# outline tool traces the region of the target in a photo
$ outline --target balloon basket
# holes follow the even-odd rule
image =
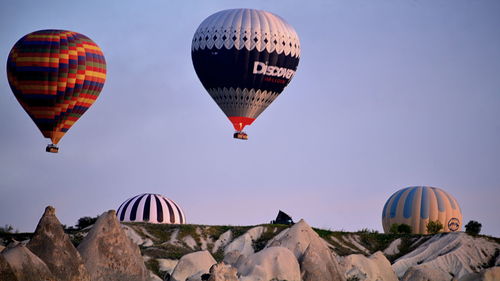
[[[54,153],[58,153],[59,148],[55,145],[53,144],[49,144],[48,146],[47,144],[46,151],[47,152]]]
[[[233,136],[235,139],[248,140],[248,136],[245,132],[239,131],[240,132],[235,132]]]

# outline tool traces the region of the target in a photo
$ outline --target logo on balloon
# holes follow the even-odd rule
[[[267,65],[266,63],[255,61],[254,64],[253,70],[253,74],[259,74],[276,77],[281,78],[291,79],[295,72],[294,70],[282,67],[274,66]]]
[[[448,222],[448,226],[449,230],[453,232],[458,230],[460,225],[460,223],[458,219],[456,218],[451,218]]]

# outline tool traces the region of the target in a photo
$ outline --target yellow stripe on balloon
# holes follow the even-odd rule
[[[20,57],[15,61],[20,62],[50,62],[57,63],[59,62],[59,58],[49,57]]]
[[[29,37],[31,39],[59,39],[59,35],[42,35],[34,34],[30,34]]]
[[[23,91],[28,90],[47,91],[52,91],[57,90],[57,85],[51,85],[53,86],[47,85],[24,85],[22,84],[18,86],[19,89]]]
[[[106,74],[102,72],[101,72],[86,70],[85,73],[86,76],[91,77],[95,77],[99,78],[104,79],[106,78]]]
[[[95,102],[95,99],[91,99],[85,98],[84,99],[80,99],[79,102],[84,103],[91,104]]]
[[[94,45],[84,44],[83,43],[83,47],[86,49],[94,50],[99,51],[100,54],[101,51],[102,50],[98,47]]]

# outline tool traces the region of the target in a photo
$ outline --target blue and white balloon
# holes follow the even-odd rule
[[[406,224],[410,225],[413,233],[427,234],[426,227],[429,221],[440,221],[443,225],[443,232],[452,232],[461,230],[462,222],[462,212],[456,199],[448,193],[440,188],[424,186],[414,186],[402,189],[393,194],[387,201],[384,206],[382,214],[382,221],[384,232],[388,233],[392,224]]]

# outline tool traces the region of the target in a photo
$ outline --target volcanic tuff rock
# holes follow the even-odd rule
[[[150,277],[149,281],[163,281],[163,279],[159,277],[151,272],[150,271],[149,279]]]
[[[47,265],[37,256],[30,251],[27,247],[22,244],[18,244],[18,245],[11,248],[5,249],[2,253],[5,259],[9,264],[12,270],[18,281],[56,281],[56,279],[50,271]]]
[[[399,253],[399,246],[401,245],[402,239],[400,238],[397,239],[392,241],[388,247],[383,251],[384,254],[389,255],[394,255]]]
[[[496,265],[496,267],[489,268],[484,270],[479,273],[476,273],[468,274],[459,279],[459,281],[496,281],[500,280],[500,267]]]
[[[436,235],[421,245],[413,251],[396,260],[392,266],[398,277],[402,280],[450,280],[454,277],[458,279],[469,273],[478,272],[482,270],[484,265],[489,264],[491,258],[495,256],[495,252],[500,250],[500,245],[484,238],[478,238],[470,236],[465,233],[449,233]]]
[[[183,256],[179,261],[173,271],[171,276],[170,281],[184,281],[188,278],[193,276],[208,273],[212,265],[216,264],[216,261],[208,251],[199,251],[197,252],[191,253]]]
[[[90,277],[88,272],[83,263],[81,256],[71,242],[69,236],[65,234],[62,225],[55,215],[55,209],[51,206],[47,206],[45,211],[39,222],[32,238],[27,244],[27,248],[45,262],[56,279],[60,281],[90,281]]]
[[[344,276],[336,259],[328,247],[326,243],[304,220],[301,220],[290,228],[283,231],[271,240],[266,247],[279,246],[285,247],[292,251],[300,264],[302,280],[307,281],[341,281],[345,280]]]
[[[219,237],[215,242],[213,246],[212,251],[213,254],[217,252],[221,247],[224,248],[225,248],[227,244],[231,242],[232,236],[232,232],[233,231],[229,230],[220,235]]]
[[[236,267],[239,259],[240,261],[254,253],[253,242],[260,238],[264,230],[264,226],[258,226],[250,229],[242,235],[235,239],[225,247],[224,252],[224,262],[232,265]]]
[[[171,274],[173,271],[178,262],[178,260],[170,259],[156,259],[158,263],[159,266],[159,270]]]
[[[149,238],[142,238],[134,229],[130,227],[125,225],[121,225],[121,226],[123,230],[129,238],[130,239],[136,244],[139,246],[149,247],[154,245],[151,239]]]
[[[237,268],[240,275],[240,281],[259,281],[276,280],[299,281],[301,280],[301,274],[299,265],[295,256],[289,249],[277,246],[278,247],[269,247],[251,255]]]
[[[392,280],[382,273],[390,273],[386,259],[378,252],[368,258],[357,254],[378,249],[383,250],[388,255],[396,254],[404,256],[396,261],[392,268],[405,280],[458,280],[463,281],[480,280],[484,281],[499,280],[500,246],[498,238],[474,237],[464,233],[429,235],[422,236],[416,235],[411,237],[373,233],[335,233],[324,230],[318,231],[325,240],[317,235],[306,223],[302,221],[291,227],[281,225],[245,226],[195,226],[195,234],[192,225],[161,225],[141,223],[126,223],[120,232],[114,213],[106,214],[100,217],[105,222],[98,222],[92,231],[91,227],[70,234],[75,243],[88,236],[79,248],[82,259],[89,267],[93,262],[95,270],[89,268],[90,273],[108,274],[108,281],[123,280],[143,281],[151,278],[144,266],[144,260],[158,276],[164,276],[167,272],[172,274],[180,256],[188,256],[193,250],[182,241],[188,236],[192,237],[197,244],[210,250],[218,260],[228,260],[232,254],[237,266],[232,268],[226,265],[219,264],[213,267],[211,278],[225,278],[231,280],[235,277],[235,267],[244,271],[242,264],[248,261],[246,255],[241,255],[240,250],[252,257],[262,252],[252,253],[267,244],[266,251],[272,245],[282,245],[294,254],[295,263],[299,264],[303,280],[341,280],[337,275],[364,280],[372,280],[378,276],[383,281]],[[16,234],[0,233],[0,248],[8,243],[7,253],[18,244],[16,258],[5,259],[14,273],[15,267],[25,279],[20,280],[39,280],[44,276],[51,280],[56,280],[44,262],[23,245],[27,245],[32,234]],[[204,269],[187,276],[188,280],[201,280],[201,276],[216,262],[212,259]],[[126,239],[117,237],[122,236],[123,230],[142,247],[144,259],[140,258],[138,247]],[[133,268],[141,268],[144,275],[139,274],[139,278],[125,278]],[[243,276],[247,280],[261,276],[262,272],[256,271],[257,265],[253,272]],[[270,261],[260,268],[286,266]],[[55,247],[54,238],[49,238],[51,247]],[[93,281],[105,279],[102,275],[96,274],[99,279],[90,279]],[[42,218],[38,228],[44,228],[42,222],[47,218]],[[4,281],[7,275],[0,273],[0,279]],[[44,232],[49,237],[56,230]],[[99,268],[99,264],[105,267],[109,267],[109,271]],[[338,268],[336,260],[340,260],[342,267]],[[83,254],[86,245],[87,262]],[[2,271],[2,261],[0,253],[0,272]],[[12,260],[16,262],[15,266],[9,265]],[[115,240],[121,241],[115,247]],[[36,238],[29,245],[34,245]],[[181,273],[180,266],[177,273]]]
[[[403,281],[426,281],[435,280],[450,281],[454,281],[452,276],[448,273],[442,270],[433,270],[427,267],[410,267],[408,270],[400,280]]]
[[[237,270],[233,267],[231,265],[227,265],[223,263],[217,263],[212,266],[209,271],[210,275],[208,281],[238,281],[237,272]]]
[[[361,281],[398,281],[396,275],[389,262],[382,252],[378,251],[369,257],[359,254],[353,254],[348,256],[344,258],[342,262],[346,272],[346,278],[349,279],[349,278],[354,279]]]
[[[78,249],[90,274],[92,281],[107,281],[111,280],[130,281],[142,281],[148,279],[149,273],[145,266],[138,246],[129,239],[121,228],[114,210],[111,210],[102,214],[84,239],[78,247]]]
[[[12,269],[9,264],[1,253],[0,254],[0,277],[2,277],[1,281],[17,281],[17,279]]]

